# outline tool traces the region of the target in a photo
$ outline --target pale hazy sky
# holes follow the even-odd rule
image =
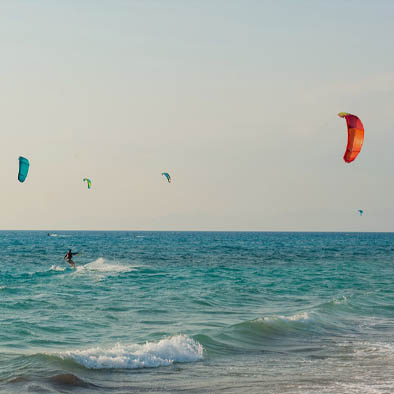
[[[1,196],[0,229],[253,230],[394,231],[394,1],[282,0],[155,0],[128,1],[116,0],[0,0],[0,20]],[[341,111],[356,113],[362,120],[366,130],[363,150],[355,162],[347,165],[342,159],[347,140],[346,122],[335,115]],[[31,165],[28,179],[22,185],[17,181],[18,155],[29,158]],[[174,180],[169,186],[161,176],[161,171],[168,171]],[[83,177],[92,178],[93,187],[88,191]],[[365,209],[364,217],[358,217],[357,209]]]

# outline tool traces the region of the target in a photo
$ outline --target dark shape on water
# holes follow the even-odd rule
[[[71,374],[60,374],[50,377],[49,380],[50,382],[56,385],[68,386],[81,387],[98,387],[90,383],[86,382],[75,375]]]
[[[19,377],[12,378],[12,379],[7,382],[9,383],[23,383],[28,381],[28,379],[23,376],[17,376]]]

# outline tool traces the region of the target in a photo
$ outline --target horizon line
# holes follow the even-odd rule
[[[84,230],[49,229],[4,229],[0,229],[0,232],[44,232],[48,233],[55,232],[171,232],[188,233],[194,232],[209,233],[213,232],[220,233],[367,233],[394,234],[394,231],[356,231],[352,230],[348,231],[340,230],[124,230],[126,229],[118,230],[114,229],[108,230],[98,229],[100,230],[90,230],[86,229]]]

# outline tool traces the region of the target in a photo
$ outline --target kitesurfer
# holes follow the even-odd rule
[[[79,253],[72,253],[72,251],[70,248],[69,250],[64,257],[65,260],[74,268],[75,268],[75,264],[72,260],[72,257],[77,254]]]

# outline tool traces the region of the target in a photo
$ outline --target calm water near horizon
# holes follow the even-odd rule
[[[182,392],[205,393],[390,393],[394,391],[394,233],[189,232],[99,232],[37,231],[0,231],[0,392],[11,393],[79,393]],[[62,258],[69,247],[82,253],[74,258],[78,268],[72,270]]]

